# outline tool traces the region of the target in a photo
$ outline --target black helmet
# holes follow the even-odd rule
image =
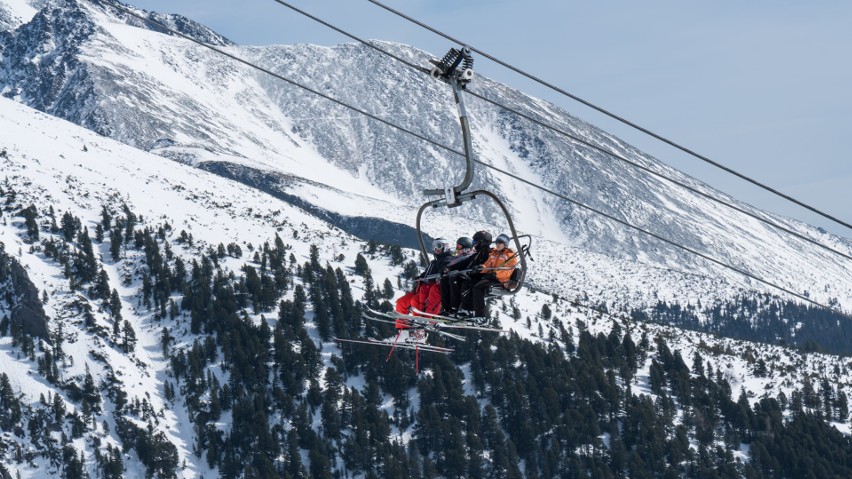
[[[487,246],[492,242],[492,238],[491,234],[483,230],[484,231],[479,231],[475,233],[473,237],[473,241],[474,245],[483,245]]]
[[[456,250],[457,254],[462,253],[466,253],[470,251],[473,247],[473,240],[468,237],[464,236],[457,239],[456,245]]]
[[[508,235],[504,234],[499,234],[495,240],[495,243],[501,243],[507,246],[510,244],[511,239]]]

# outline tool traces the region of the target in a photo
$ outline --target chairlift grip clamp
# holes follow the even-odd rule
[[[450,186],[451,187],[445,187],[444,191],[446,204],[449,207],[455,207],[460,204],[456,197],[456,193],[454,188]]]

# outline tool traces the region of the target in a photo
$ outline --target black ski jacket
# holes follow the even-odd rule
[[[439,274],[442,271],[447,267],[453,258],[452,253],[442,253],[444,254],[435,255],[434,259],[431,261],[424,271],[420,276],[421,278]],[[431,281],[435,281],[434,279]]]
[[[470,252],[453,258],[447,266],[447,270],[452,271],[459,271],[476,269],[476,266],[483,264],[488,258],[489,252],[488,248],[484,251],[479,251],[473,250]]]

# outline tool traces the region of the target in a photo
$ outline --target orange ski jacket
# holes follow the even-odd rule
[[[482,266],[482,274],[495,274],[497,280],[504,284],[510,280],[514,268],[518,261],[517,256],[511,248],[505,247],[502,251],[498,251],[492,248],[489,253],[489,257]],[[502,268],[495,270],[493,268]]]

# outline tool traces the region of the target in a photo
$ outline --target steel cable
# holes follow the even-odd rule
[[[435,146],[457,155],[464,156],[463,152],[426,137],[401,126],[317,91],[253,63],[173,29],[161,22],[146,17],[112,0],[97,0],[138,19],[156,26],[174,35],[185,39],[231,59],[321,97],[327,100],[373,119],[393,128],[413,136]],[[625,221],[599,210],[514,174],[479,160],[473,160],[478,164],[502,174],[541,191],[545,192],[647,235],[718,265],[786,293],[812,305],[831,311],[851,319],[845,312],[829,307],[800,294],[787,289],[775,283],[730,265],[697,251]]]
[[[664,180],[679,186],[693,193],[730,208],[736,211],[819,247],[843,257],[852,261],[852,255],[845,253],[776,223],[686,184],[676,179],[669,177],[650,168],[635,162],[621,155],[589,142],[577,136],[535,118],[473,91],[463,90],[474,97],[519,116],[531,122],[568,138],[577,143],[600,152]],[[323,20],[283,0],[272,0],[282,5],[378,52],[388,56],[422,73],[429,73],[424,68],[413,63],[368,41]]]
[[[473,51],[494,62],[552,90],[563,95],[635,129],[722,170],[804,208],[823,217],[852,230],[852,224],[848,223],[773,188],[748,176],[730,168],[654,132],[590,102],[523,70],[505,62],[489,54],[390,7],[376,0],[367,0],[372,3],[400,17],[459,45],[466,45]]]

